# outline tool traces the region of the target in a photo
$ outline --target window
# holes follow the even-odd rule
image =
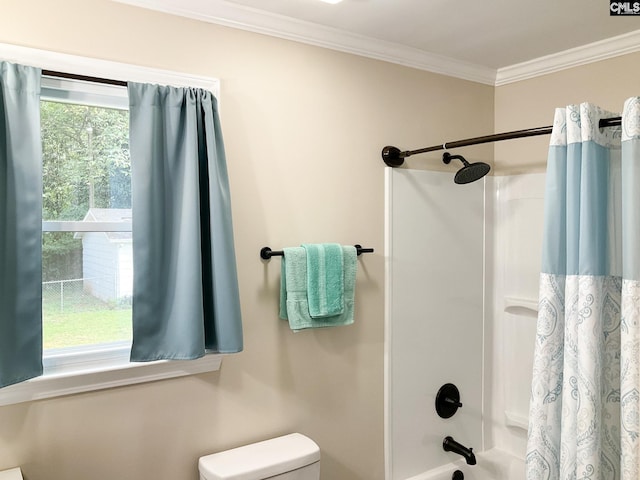
[[[204,372],[220,369],[221,355],[209,355],[194,361],[162,361],[139,364],[129,362],[131,335],[131,288],[132,284],[130,164],[128,153],[128,100],[126,88],[54,78],[43,78],[41,113],[43,148],[43,293],[44,376],[0,389],[0,405]],[[218,93],[217,80],[173,73],[0,44],[0,58],[53,70],[64,70],[92,76],[127,79],[140,82],[200,87]]]
[[[46,359],[67,349],[90,350],[95,346],[128,348],[131,341],[132,253],[130,160],[128,146],[128,120],[126,88],[44,77],[41,95],[41,119],[43,162],[43,345],[46,370],[50,369]]]

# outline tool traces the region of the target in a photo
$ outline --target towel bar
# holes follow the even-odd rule
[[[274,251],[269,247],[263,247],[260,251],[260,257],[265,260],[269,259],[273,256],[283,256],[285,252],[281,251]],[[371,248],[363,248],[361,245],[357,244],[353,246],[357,249],[356,250],[358,256],[363,253],[373,253],[375,249]]]

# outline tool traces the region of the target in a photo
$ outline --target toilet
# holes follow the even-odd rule
[[[320,451],[318,446],[313,440],[299,433],[293,433],[287,435],[221,452],[200,457],[199,464],[200,480],[320,480]]]

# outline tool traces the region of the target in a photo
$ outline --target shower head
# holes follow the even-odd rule
[[[443,163],[448,164],[454,159],[459,159],[464,165],[456,174],[453,181],[457,184],[464,184],[473,182],[485,176],[490,170],[490,166],[483,162],[478,162],[470,164],[462,155],[452,155],[447,152],[443,153]]]

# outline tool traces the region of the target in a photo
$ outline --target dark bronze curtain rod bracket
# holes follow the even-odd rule
[[[502,133],[443,143],[444,144],[408,151],[402,151],[398,148],[393,146],[385,146],[382,151],[382,158],[386,165],[392,167],[396,167],[400,166],[404,163],[404,159],[410,156],[439,150],[443,150],[506,140],[535,136],[551,134],[553,126],[547,126]],[[621,117],[616,117],[612,118],[599,120],[599,128],[604,128],[621,125]]]
[[[260,257],[264,260],[269,260],[273,256],[284,256],[284,251],[274,251],[269,247],[263,247],[260,251]],[[357,249],[356,250],[358,256],[364,253],[373,253],[375,249],[371,248],[363,248],[361,245],[357,244],[353,246]]]

